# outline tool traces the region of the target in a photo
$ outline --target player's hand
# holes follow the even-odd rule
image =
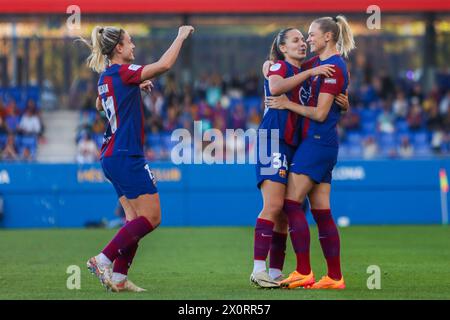
[[[141,90],[147,93],[147,94],[151,92],[154,86],[153,83],[149,80],[144,80],[146,81],[141,82],[139,86]]]
[[[188,38],[190,34],[192,34],[194,32],[194,28],[191,26],[187,25],[185,26],[181,26],[178,31],[178,37],[179,37],[184,40]]]
[[[348,99],[347,90],[345,94],[342,94],[342,93],[337,96],[336,96],[335,100],[338,105],[339,105],[341,109],[341,113],[343,113],[347,112],[350,107],[349,101]]]
[[[311,72],[312,76],[320,75],[324,75],[326,77],[331,77],[335,71],[334,66],[335,65],[329,64],[324,64],[311,69]]]
[[[271,96],[266,98],[265,102],[268,107],[274,109],[285,109],[285,106],[288,101],[289,103],[289,100],[285,94],[278,96]]]

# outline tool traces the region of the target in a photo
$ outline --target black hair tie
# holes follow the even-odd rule
[[[102,34],[104,30],[103,26],[102,28],[99,29],[99,33]]]
[[[337,17],[334,17],[332,18],[335,23],[339,22],[338,21]]]

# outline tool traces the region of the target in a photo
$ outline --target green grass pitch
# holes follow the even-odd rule
[[[85,265],[87,259],[98,253],[117,230],[89,229],[22,230],[0,230],[0,299],[162,299],[166,300],[215,299],[235,300],[246,299],[286,300],[331,299],[450,299],[450,228],[441,226],[353,226],[340,229],[343,271],[347,287],[344,291],[315,291],[302,289],[290,290],[283,289],[269,290],[256,289],[249,284],[249,275],[252,268],[253,242],[253,229],[249,227],[160,228],[142,240],[129,276],[135,283],[149,290],[145,293],[108,293],[101,286],[98,280],[89,273]],[[317,229],[311,228],[311,261],[317,279],[325,273],[326,267],[317,237]],[[65,286],[69,275],[65,272],[70,264],[81,267],[81,290],[70,290]],[[367,289],[367,267],[375,264],[381,268],[381,290],[371,290]],[[284,273],[288,273],[294,269],[296,259],[289,241]]]

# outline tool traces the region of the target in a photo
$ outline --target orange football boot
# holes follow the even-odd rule
[[[307,275],[303,275],[296,271],[293,271],[286,279],[280,282],[280,286],[291,289],[299,287],[308,287],[314,284],[315,280],[314,275],[312,271]]]
[[[310,287],[312,289],[345,289],[345,284],[343,276],[340,280],[334,280],[327,275],[327,276],[322,277],[320,281],[317,282]]]

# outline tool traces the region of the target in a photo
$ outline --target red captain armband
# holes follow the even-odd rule
[[[277,61],[277,62],[271,65],[268,72],[267,77],[269,77],[272,75],[278,75],[284,78],[286,77],[287,72],[287,68],[285,63],[283,62],[285,61]]]
[[[119,70],[119,74],[124,84],[130,84],[139,85],[141,82],[141,74],[144,66],[132,64],[122,64]]]

